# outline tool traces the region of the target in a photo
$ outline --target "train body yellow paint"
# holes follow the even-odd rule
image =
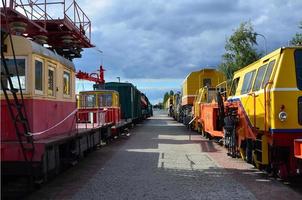
[[[164,105],[164,109],[169,110],[171,104],[173,107],[173,95],[170,95],[164,103],[163,107]]]
[[[302,124],[301,114],[302,90],[302,66],[298,66],[301,64],[302,48],[280,48],[248,66],[236,72],[235,72],[231,88],[229,100],[240,100],[240,104],[244,109],[251,125],[261,131],[282,132],[288,130],[291,132],[297,129],[301,132]]]
[[[211,94],[216,94],[211,92],[206,92],[220,83],[225,81],[226,79],[223,73],[215,69],[206,68],[198,71],[193,72],[188,75],[183,82],[182,89],[182,99],[181,103],[183,112],[181,121],[187,126],[190,122],[194,124],[194,129],[197,129],[197,125],[200,114],[200,107],[199,105],[203,102],[208,102],[215,97]]]
[[[289,47],[278,49],[260,59],[244,68],[234,73],[234,75],[227,104],[238,107],[239,122],[237,130],[241,129],[241,135],[238,130],[237,137],[238,148],[242,148],[246,142],[254,144],[253,153],[253,159],[257,166],[268,166],[280,172],[280,177],[286,177],[290,175],[295,175],[299,167],[295,158],[294,149],[294,140],[302,138],[302,47]]]
[[[182,106],[192,106],[194,101],[196,98],[198,94],[199,89],[206,86],[208,87],[215,86],[221,82],[225,81],[225,77],[223,73],[214,69],[206,69],[206,68],[201,70],[192,72],[187,76],[183,82],[182,87]]]
[[[77,102],[77,105],[78,109],[85,108],[83,109],[88,108],[113,107],[115,108],[120,107],[119,97],[119,93],[117,91],[111,90],[97,90],[93,91],[81,91],[78,96],[79,96],[79,98]]]

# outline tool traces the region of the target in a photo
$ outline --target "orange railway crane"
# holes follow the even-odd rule
[[[76,74],[76,78],[83,80],[91,81],[97,83],[93,85],[94,89],[103,89],[104,87],[105,82],[104,77],[104,72],[105,70],[102,65],[100,65],[99,74],[97,73],[90,73],[82,72],[80,69]]]
[[[98,84],[104,84],[105,82],[104,78],[104,74],[105,68],[104,70],[102,65],[101,64],[99,71],[98,69],[99,73],[100,74],[94,73],[89,73],[91,74],[84,72],[83,73],[80,69],[76,74],[76,78],[84,80],[92,81]]]

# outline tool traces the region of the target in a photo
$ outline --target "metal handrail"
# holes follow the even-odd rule
[[[47,2],[47,0],[37,0],[33,2],[25,3],[21,0],[13,0],[7,1],[5,0],[3,7],[9,8],[15,10],[20,13],[25,17],[34,21],[39,21],[43,22],[43,27],[46,31],[46,25],[48,20],[56,20],[47,12],[50,5],[59,5],[63,6],[63,18],[73,24],[83,37],[90,41],[91,39],[91,22],[87,15],[84,12],[76,2],[77,1],[73,0],[67,7],[67,2],[64,0],[59,0],[55,2]]]
[[[225,94],[225,97],[227,95],[228,87],[228,81],[224,81],[222,82],[217,85],[216,84],[216,88],[215,86],[217,93],[219,90],[220,94]],[[225,87],[225,91],[221,92],[221,88],[224,88],[221,86],[225,85],[224,89]]]
[[[273,81],[270,81],[266,83],[264,87],[264,110],[265,108],[264,117],[264,134],[268,133],[267,132],[267,120],[266,122],[267,114],[269,117],[270,112],[269,114],[268,102],[270,99],[270,92],[268,92],[268,98],[267,95],[267,89],[269,85],[273,84]]]
[[[254,129],[256,130],[257,129],[256,122],[256,97],[258,97],[258,94],[257,96],[255,92],[252,92],[247,94],[253,97],[254,111],[253,116],[254,114],[253,118],[254,122]]]
[[[98,109],[93,111],[83,110],[78,110],[76,116],[77,116],[77,120],[75,121],[79,122],[79,114],[87,114],[91,113],[96,114],[96,123],[93,122],[92,124],[92,128],[94,128],[99,126],[103,123],[101,123],[101,118],[99,117],[101,113],[106,113],[106,110],[104,110]],[[90,123],[87,121],[84,122],[85,126],[85,129],[89,128],[88,127],[87,125]],[[94,125],[97,124],[97,126]],[[82,121],[81,123],[83,123]]]

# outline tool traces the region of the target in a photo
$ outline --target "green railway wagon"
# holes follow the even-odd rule
[[[143,118],[147,118],[153,116],[153,113],[152,106],[148,98],[145,94],[142,93],[142,98],[145,103],[144,104],[143,106],[142,104],[142,116]]]
[[[134,108],[134,118],[132,119],[137,120],[143,119],[142,118],[142,111],[141,96],[142,95],[140,91],[139,90],[135,88],[134,91],[134,106],[133,104]]]
[[[120,101],[121,105],[121,115],[122,119],[136,121],[140,119],[141,117],[141,106],[140,97],[141,93],[140,92],[133,84],[129,83],[109,82],[105,84],[105,89],[114,90],[118,92],[119,92]]]

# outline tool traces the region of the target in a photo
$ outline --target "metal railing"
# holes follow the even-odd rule
[[[266,83],[264,87],[264,110],[265,108],[264,113],[264,134],[267,134],[268,132],[267,127],[268,129],[269,124],[270,114],[270,92],[268,87],[274,83],[271,81],[270,81]]]
[[[77,129],[82,128],[88,129],[89,128],[96,128],[106,124],[106,110],[96,109],[98,110],[78,110],[77,113]],[[83,114],[85,115],[85,119],[83,120],[80,119],[80,115]],[[95,117],[95,121],[94,119]]]
[[[226,81],[219,83],[216,87],[216,92],[220,92],[221,95],[225,96],[225,98],[227,98],[228,86],[228,81]]]
[[[23,15],[27,18],[33,21],[38,21],[42,23],[42,27],[46,32],[47,28],[47,22],[51,20],[61,20],[63,19],[74,25],[74,26],[83,37],[90,41],[91,37],[91,21],[76,2],[75,0],[68,1],[64,0],[53,1],[49,0],[34,0],[36,1],[29,0],[26,2],[22,0],[4,0],[4,6],[2,2],[1,7],[6,7],[15,10]],[[62,12],[59,12],[61,8]],[[55,5],[55,12],[54,8]],[[62,19],[59,18],[62,17]]]

